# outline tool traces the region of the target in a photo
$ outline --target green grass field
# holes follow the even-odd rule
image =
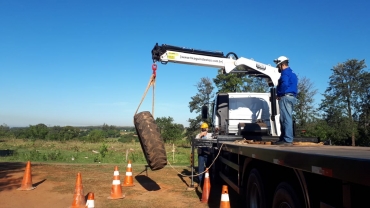
[[[115,139],[105,139],[105,141],[100,143],[93,143],[78,141],[72,141],[62,142],[52,141],[12,139],[2,138],[4,139],[0,139],[0,162],[24,162],[29,160],[34,162],[71,163],[85,164],[94,163],[105,163],[109,164],[126,162],[130,159],[133,163],[140,164],[145,164],[146,162],[139,142],[131,141],[133,142],[123,143]],[[185,141],[181,141],[176,144],[165,144],[168,161],[173,165],[190,165],[191,148]]]

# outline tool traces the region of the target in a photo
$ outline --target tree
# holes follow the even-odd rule
[[[350,59],[333,67],[329,81],[329,85],[324,94],[324,99],[319,109],[323,110],[325,118],[328,122],[330,126],[335,126],[337,130],[351,138],[352,145],[355,146],[355,139],[357,132],[358,134],[357,127],[356,115],[360,115],[361,113],[360,103],[361,97],[365,90],[363,87],[365,81],[363,78],[366,73],[363,68],[366,68],[365,60]]]
[[[47,136],[46,134],[46,139],[56,141],[66,141],[78,138],[80,131],[80,129],[75,127],[69,126],[62,127],[58,126],[54,126],[50,128],[49,129]]]
[[[27,127],[23,128],[24,127],[20,128],[22,127],[18,127],[16,128],[11,128],[11,130],[12,134],[16,137],[15,138],[19,139],[20,138],[26,139],[24,138],[29,138],[29,132]]]
[[[160,130],[161,135],[165,142],[172,141],[172,142],[179,139],[182,139],[183,137],[184,126],[181,124],[177,124],[172,122],[175,120],[171,117],[159,117],[161,118],[156,118],[156,123]]]
[[[325,120],[314,118],[314,120],[313,121],[306,124],[305,129],[306,130],[304,134],[304,136],[309,137],[318,137],[322,140],[325,141],[331,138],[332,132],[333,134],[332,129]]]
[[[10,133],[10,128],[5,124],[1,125],[0,126],[0,138],[2,137],[6,137],[10,136],[11,132]]]
[[[243,88],[243,92],[260,92],[262,93],[269,92],[269,88],[270,89],[267,82],[264,78],[258,77],[254,77],[250,76],[246,79],[244,79],[245,82]]]
[[[104,139],[105,135],[104,131],[103,131],[99,129],[95,129],[91,131],[87,137],[88,141],[93,142],[93,143],[96,142],[100,142]]]
[[[33,125],[35,126],[31,125],[29,127],[29,134],[31,137],[31,139],[40,139],[44,140],[49,131],[48,127],[44,124],[40,123],[41,124]]]
[[[61,134],[63,141],[71,140],[77,138],[79,134],[80,130],[81,129],[70,126],[66,126],[62,128]]]
[[[222,93],[225,92],[268,92],[269,88],[268,84],[267,83],[264,79],[260,77],[248,76],[247,74],[243,73],[235,73],[223,74],[221,70],[219,70],[219,74],[213,80],[213,81],[218,89],[218,92]]]
[[[58,126],[52,126],[54,127],[50,128],[48,133],[46,137],[46,139],[56,141],[60,141],[64,140],[62,138],[61,131],[62,133],[62,127]]]
[[[191,97],[191,101],[189,103],[189,108],[191,113],[195,112],[197,114],[196,118],[190,118],[188,119],[189,125],[186,132],[186,137],[187,135],[188,140],[190,140],[196,136],[197,131],[199,131],[200,126],[199,128],[201,121],[202,123],[201,110],[203,105],[207,105],[211,102],[210,101],[214,99],[214,95],[215,96],[213,92],[214,88],[211,81],[208,77],[204,77],[194,86],[196,86],[198,91],[196,95]],[[208,124],[210,120],[211,119],[208,119]]]
[[[316,110],[313,104],[314,102],[314,97],[317,93],[317,89],[314,88],[314,84],[308,78],[304,77],[303,77],[299,79],[298,86],[298,92],[297,97],[298,101],[296,105],[295,106],[293,118],[296,120],[296,127],[301,130],[303,129],[307,131],[307,129],[308,125],[314,122],[316,117]]]
[[[359,141],[359,145],[364,146],[370,146],[370,128],[369,130],[370,122],[370,101],[369,103],[370,97],[370,74],[369,72],[365,72],[361,78],[362,87],[364,90],[362,94],[360,94],[359,108],[361,109],[360,112],[361,112],[358,117],[358,122],[359,137],[360,135]]]
[[[157,125],[160,130],[160,133],[163,134],[167,126],[168,126],[175,120],[171,117],[160,117],[155,119]]]
[[[102,127],[102,130],[107,132],[110,128],[109,129],[109,125],[104,123]]]
[[[244,74],[239,73],[235,73],[223,74],[220,70],[219,73],[213,80],[213,81],[218,89],[218,90],[220,93],[225,92],[242,92],[244,89],[244,83],[247,82],[247,79],[246,79]]]
[[[120,133],[119,129],[116,129],[118,128],[112,125],[108,126],[110,125],[104,123],[102,127],[102,129],[105,133],[105,137],[108,138],[115,138],[120,137]]]

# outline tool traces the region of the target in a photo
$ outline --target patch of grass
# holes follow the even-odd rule
[[[110,139],[105,139],[103,143],[92,143],[78,140],[61,142],[55,141],[33,140],[14,139],[10,138],[4,138],[2,143],[0,141],[0,150],[12,150],[12,155],[0,156],[0,162],[18,161],[23,162],[30,160],[34,162],[52,162],[85,164],[92,163],[106,163],[110,164],[115,163],[125,163],[130,159],[133,163],[142,164],[146,164],[146,160],[139,142],[134,139],[129,142],[122,143],[121,138]],[[180,140],[174,144],[165,144],[168,161],[173,165],[190,165],[190,160],[191,148],[188,147],[187,141]]]

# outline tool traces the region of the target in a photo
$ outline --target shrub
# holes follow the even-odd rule
[[[132,133],[128,133],[123,135],[118,139],[119,142],[126,143],[130,143],[134,141],[137,142],[139,142],[139,140],[137,136]]]
[[[94,158],[94,162],[101,162],[104,157],[105,157],[108,152],[108,147],[107,145],[103,143],[99,150],[99,154]]]
[[[104,137],[105,139],[105,133],[101,130],[95,129],[91,131],[87,137],[87,140],[90,142],[99,142],[103,141]]]

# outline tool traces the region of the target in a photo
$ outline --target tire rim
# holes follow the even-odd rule
[[[279,206],[279,208],[290,208],[292,207],[288,204],[290,203],[284,202],[282,202]]]
[[[249,202],[250,208],[258,208],[260,207],[260,203],[261,197],[259,194],[259,190],[258,187],[256,183],[254,183],[251,189],[249,200]]]

